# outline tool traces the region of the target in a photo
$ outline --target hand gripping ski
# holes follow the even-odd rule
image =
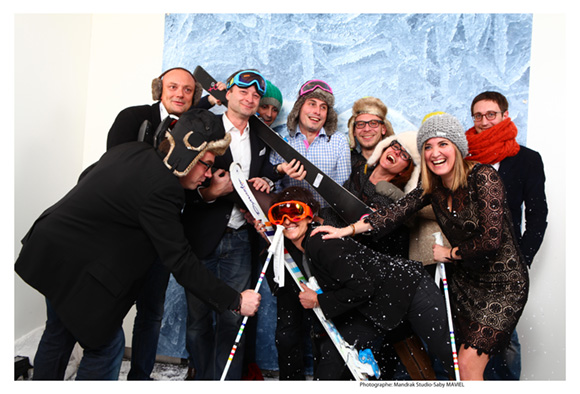
[[[257,134],[268,146],[279,154],[287,163],[294,159],[300,161],[306,171],[306,180],[348,224],[358,221],[364,215],[373,212],[367,205],[315,166],[298,152],[290,145],[277,133],[256,116],[251,116],[249,121],[251,132]],[[206,91],[220,101],[223,105],[227,106],[227,100],[225,96],[225,91],[218,90],[216,86],[217,81],[200,66],[197,66],[194,72],[194,76],[197,82],[199,82]]]

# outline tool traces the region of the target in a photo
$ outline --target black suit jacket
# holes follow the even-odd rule
[[[157,255],[181,285],[220,312],[237,307],[239,300],[238,293],[218,279],[199,262],[184,234],[180,219],[181,210],[185,200],[184,191],[178,180],[162,162],[156,151],[148,144],[141,142],[131,142],[110,149],[87,175],[61,200],[42,214],[23,240],[23,246],[14,268],[26,282],[46,296],[65,325],[83,346],[95,347],[104,344],[121,324],[123,319],[135,301],[147,271]]]
[[[153,130],[155,130],[161,122],[160,113],[160,102],[154,103],[156,104],[136,106],[126,108],[119,113],[109,131],[107,138],[107,150],[122,143],[137,141],[139,129],[145,120],[151,122]]]
[[[545,177],[542,159],[539,153],[520,145],[520,150],[517,155],[502,160],[498,172],[505,186],[509,208],[511,213],[517,241],[529,267],[542,242],[547,226],[547,218],[548,210],[545,192]],[[525,204],[525,231],[521,231],[522,217],[522,204]]]
[[[183,212],[183,222],[187,238],[200,258],[204,258],[213,251],[221,239],[231,215],[231,211],[235,202],[241,202],[235,191],[229,195],[221,197],[210,203],[202,202],[197,191],[187,191],[187,203]],[[273,181],[279,180],[279,176],[274,172],[273,165],[269,162],[270,149],[257,135],[250,130],[251,153],[252,157],[249,174],[249,178],[260,177],[265,177]],[[224,155],[215,158],[214,168],[229,171],[229,166],[234,161],[229,147]],[[225,131],[221,117],[226,115],[216,115],[220,119],[216,120],[225,136]]]

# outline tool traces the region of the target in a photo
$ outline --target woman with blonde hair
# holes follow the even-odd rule
[[[398,201],[377,211],[356,223],[343,228],[320,226],[311,233],[325,232],[324,239],[344,237],[368,231],[388,233],[404,222],[424,206],[431,204],[441,229],[451,244],[451,248],[433,244],[434,261],[446,261],[452,270],[449,285],[454,322],[461,347],[458,354],[461,378],[465,380],[483,380],[483,372],[490,356],[497,353],[507,346],[527,300],[529,281],[527,267],[517,244],[505,195],[505,189],[497,172],[490,166],[463,160],[468,152],[468,144],[462,126],[456,118],[447,114],[437,114],[427,119],[418,131],[417,145],[422,157],[421,185]]]

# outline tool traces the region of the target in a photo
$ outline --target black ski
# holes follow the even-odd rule
[[[305,180],[310,184],[347,223],[352,223],[358,221],[363,215],[373,212],[370,208],[355,196],[319,169],[300,154],[291,146],[276,132],[267,125],[257,116],[250,117],[250,129],[254,132],[272,149],[278,153],[283,159],[289,162],[293,159],[297,159],[304,167],[307,173]],[[216,80],[200,66],[197,66],[194,72],[194,76],[197,82],[201,84],[206,91],[220,101],[223,105],[227,106],[226,92],[216,88]]]

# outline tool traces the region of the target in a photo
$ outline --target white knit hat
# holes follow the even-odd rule
[[[407,193],[416,187],[419,179],[421,163],[421,157],[417,148],[417,131],[408,131],[393,135],[388,137],[379,142],[366,163],[370,166],[374,166],[379,160],[385,149],[390,145],[392,141],[397,141],[410,155],[415,167],[411,176],[404,189],[404,192]]]

